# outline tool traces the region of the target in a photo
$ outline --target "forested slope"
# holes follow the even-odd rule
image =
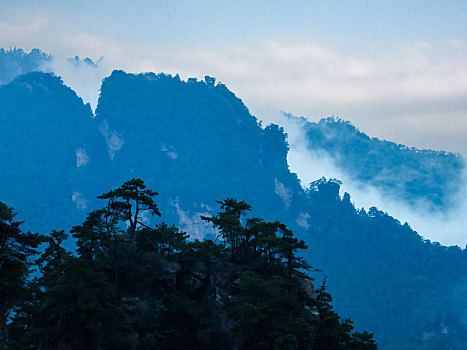
[[[0,198],[16,208],[29,227],[47,234],[51,229],[70,228],[83,220],[87,211],[97,207],[92,198],[134,177],[143,178],[149,186],[159,192],[159,209],[168,224],[176,223],[193,238],[214,237],[216,231],[200,218],[216,214],[216,200],[230,197],[245,201],[254,207],[252,215],[287,224],[309,247],[303,254],[314,267],[322,270],[316,277],[327,275],[327,286],[334,298],[337,311],[344,316],[351,316],[357,328],[371,330],[383,349],[434,349],[439,342],[452,343],[455,350],[465,348],[467,341],[460,334],[465,330],[466,252],[456,247],[446,247],[424,240],[408,226],[373,208],[367,212],[355,209],[348,194],[340,198],[338,181],[319,180],[304,192],[296,175],[290,172],[287,163],[288,145],[284,131],[275,124],[262,128],[243,103],[223,85],[208,77],[203,81],[190,80],[186,82],[170,75],[149,73],[136,75],[115,70],[103,83],[95,118],[81,100],[56,77],[41,73],[26,74],[0,89],[2,134],[2,183]],[[81,193],[86,209],[73,199],[74,192]],[[87,157],[79,156],[78,149],[85,149]],[[149,225],[155,224],[148,216],[143,223]]]
[[[0,346],[4,349],[174,349],[281,349],[322,350],[331,349],[376,350],[376,345],[370,333],[353,331],[352,322],[340,318],[333,310],[324,284],[316,291],[305,272],[311,268],[297,253],[306,247],[305,242],[298,240],[284,224],[245,217],[250,208],[248,204],[228,198],[220,203],[220,210],[216,215],[202,218],[218,230],[217,240],[187,241],[189,235],[163,222],[153,227],[144,224],[143,218],[161,215],[155,200],[157,193],[146,187],[141,179],[133,179],[99,197],[106,201],[101,209],[90,212],[83,223],[70,230],[78,248],[72,252],[62,246],[68,235],[63,231],[55,231],[45,236],[22,231],[12,208],[0,201],[0,291],[2,298],[0,305]],[[46,247],[40,255],[37,247],[42,243]],[[32,270],[36,270],[36,278],[31,278]]]
[[[414,147],[409,147],[389,141],[370,137],[359,130],[351,123],[335,117],[325,118],[317,122],[310,122],[303,118],[297,118],[287,114],[288,119],[299,124],[305,135],[305,141],[309,150],[330,156],[336,166],[352,180],[364,186],[374,186],[385,195],[415,206],[422,204],[432,210],[446,210],[456,205],[457,195],[463,188],[463,172],[465,168],[465,162],[461,154],[431,150],[421,150]]]

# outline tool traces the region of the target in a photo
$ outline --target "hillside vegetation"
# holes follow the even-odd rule
[[[67,236],[66,231],[55,231],[45,236],[22,232],[11,208],[0,201],[0,257],[0,292],[2,296],[0,326],[0,347],[8,349],[38,348],[43,349],[257,349],[377,349],[371,334],[354,332],[350,320],[343,320],[331,309],[330,298],[323,285],[316,293],[305,272],[311,268],[297,253],[306,247],[305,242],[298,240],[286,226],[278,222],[268,222],[258,218],[243,218],[251,206],[230,198],[220,202],[220,210],[215,216],[202,218],[215,226],[219,233],[216,240],[187,241],[189,235],[163,222],[151,227],[142,222],[151,215],[161,215],[155,200],[156,193],[147,188],[141,179],[133,179],[101,196],[107,203],[103,208],[89,213],[84,222],[70,230],[78,245],[75,251],[66,250],[62,245]],[[39,257],[37,247],[42,241],[46,245]],[[32,269],[41,272],[32,280],[29,273]]]
[[[414,206],[422,204],[433,210],[446,210],[456,205],[456,196],[463,186],[463,172],[465,168],[465,162],[461,154],[431,150],[421,150],[414,147],[409,147],[389,141],[371,138],[359,130],[349,122],[335,117],[325,118],[315,123],[288,115],[289,120],[298,121],[305,134],[308,149],[317,152],[323,152],[332,158],[336,166],[351,179],[359,183],[363,186],[374,186],[386,195]]]
[[[21,76],[0,89],[0,169],[0,199],[18,210],[18,220],[26,220],[23,228],[44,234],[63,229],[67,232],[79,222],[85,222],[87,213],[102,207],[94,197],[133,178],[144,178],[147,186],[158,190],[158,208],[169,228],[173,225],[190,234],[191,240],[216,239],[217,230],[200,216],[212,217],[218,214],[216,199],[238,198],[252,206],[252,217],[261,217],[267,222],[282,222],[309,246],[298,254],[322,272],[310,271],[320,285],[325,275],[327,289],[333,297],[336,310],[343,317],[352,317],[357,331],[370,330],[382,349],[436,349],[440,341],[454,349],[465,349],[467,344],[464,320],[466,315],[466,251],[456,247],[446,247],[423,239],[407,225],[373,207],[366,211],[354,208],[349,194],[339,195],[339,180],[319,179],[304,191],[296,175],[290,172],[287,162],[287,136],[281,127],[274,125],[262,127],[242,102],[225,86],[208,77],[203,81],[181,79],[167,74],[132,74],[116,71],[103,81],[98,106],[94,118],[89,107],[56,76],[37,72]],[[79,237],[64,240],[64,247],[72,250]],[[149,216],[146,225],[155,228]],[[419,153],[413,152],[409,155],[415,159]]]

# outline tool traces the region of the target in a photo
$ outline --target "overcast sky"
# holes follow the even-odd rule
[[[80,56],[95,59],[104,56],[105,66],[91,77],[83,77],[75,83],[71,75],[63,80],[73,85],[89,101],[97,92],[98,81],[115,67],[133,72],[148,71],[178,73],[183,77],[211,75],[224,83],[245,101],[250,110],[260,118],[263,109],[282,110],[314,120],[327,116],[336,115],[351,121],[367,134],[414,146],[467,153],[467,1],[241,1],[175,1],[111,0],[105,1],[23,0],[0,0],[0,46],[7,48],[16,46],[28,50],[36,47],[60,57]],[[84,92],[87,81],[91,92]]]

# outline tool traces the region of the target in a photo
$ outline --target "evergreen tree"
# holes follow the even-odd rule
[[[121,219],[130,221],[128,230],[133,236],[138,225],[148,226],[142,222],[141,212],[148,211],[153,215],[161,216],[157,205],[155,202],[154,197],[159,194],[147,188],[142,180],[133,178],[133,179],[126,182],[119,188],[111,191],[100,196],[97,198],[107,199],[109,203],[108,207],[121,215]]]
[[[346,319],[342,320],[338,314],[333,309],[331,304],[332,300],[331,296],[326,290],[326,278],[317,292],[318,308],[320,317],[320,321],[317,329],[314,350],[332,350],[347,349],[370,350],[376,350],[377,346],[373,338],[373,335],[366,332],[352,332],[354,328],[350,319]]]
[[[228,198],[223,201],[216,201],[220,206],[221,211],[216,215],[218,216],[208,217],[202,216],[202,219],[211,223],[220,230],[220,234],[225,244],[229,246],[233,256],[237,253],[244,237],[244,228],[242,227],[241,218],[247,211],[251,210],[251,206],[242,201],[237,201],[231,198]]]
[[[17,306],[24,300],[28,298],[27,279],[34,264],[34,258],[38,253],[37,248],[41,242],[42,236],[29,232],[22,232],[20,228],[21,222],[14,221],[15,213],[13,209],[4,203],[0,201],[0,306],[0,348],[7,347],[8,339],[7,325],[8,321],[14,313]]]

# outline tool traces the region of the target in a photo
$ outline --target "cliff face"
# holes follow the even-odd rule
[[[196,226],[195,218],[201,213],[208,213],[218,200],[228,197],[241,198],[259,210],[259,214],[268,218],[281,219],[290,206],[292,197],[303,193],[297,178],[289,172],[286,158],[288,150],[284,132],[277,126],[261,128],[254,116],[250,115],[245,105],[222,84],[214,85],[212,80],[183,82],[177,77],[151,73],[135,75],[117,71],[103,81],[96,117],[107,138],[112,160],[111,185],[115,185],[133,176],[142,177],[151,187],[159,190],[162,210],[176,222],[181,218],[180,224],[187,228]]]
[[[9,203],[19,211],[30,229],[47,232],[51,229],[70,227],[70,222],[78,222],[84,218],[85,211],[96,197],[96,187],[102,187],[102,179],[96,179],[96,174],[106,175],[102,168],[108,167],[105,145],[92,118],[92,113],[89,105],[85,105],[75,92],[64,85],[59,77],[44,73],[35,72],[19,77],[7,85],[0,87],[0,166],[1,170],[0,192],[3,200]],[[53,219],[55,226],[51,227]]]

